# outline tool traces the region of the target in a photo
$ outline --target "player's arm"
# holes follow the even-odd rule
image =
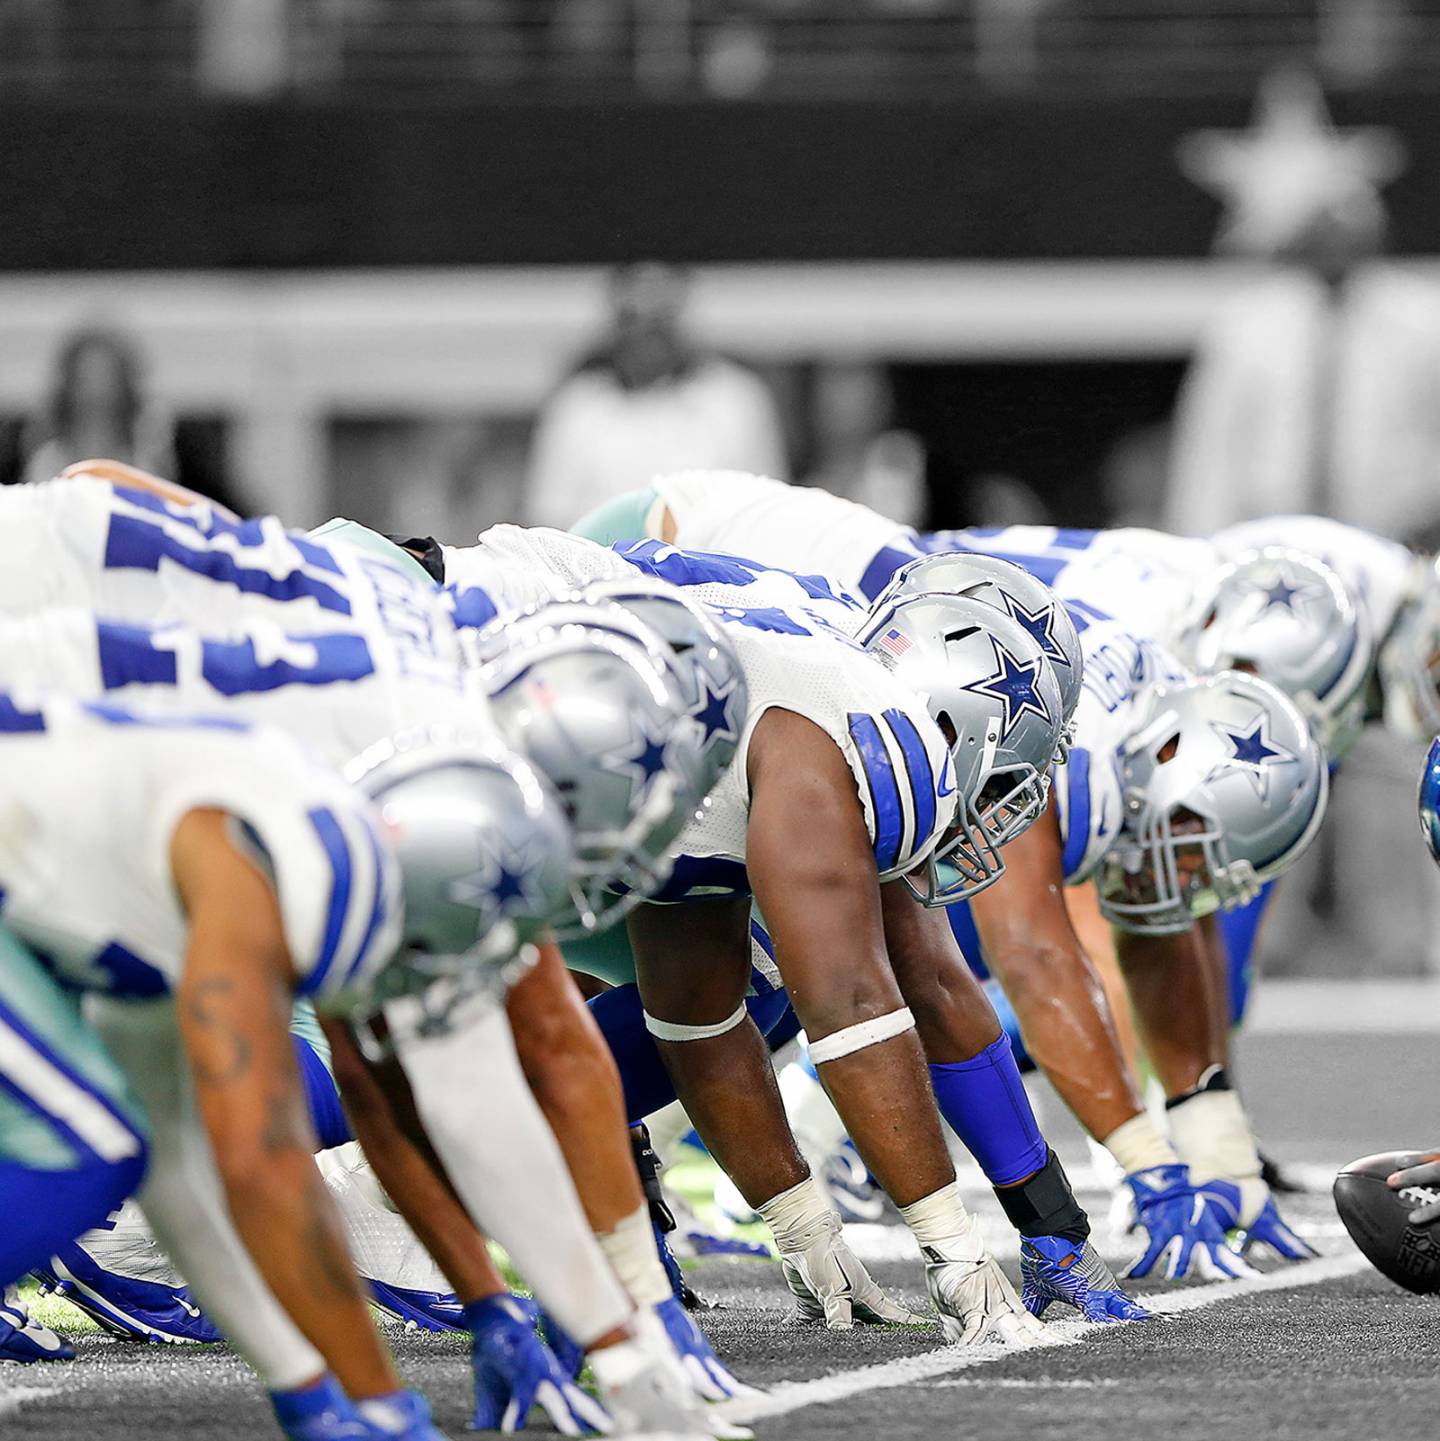
[[[90,476],[115,484],[148,492],[180,505],[206,505],[233,519],[239,519],[228,508],[186,487],[119,461],[97,458],[74,463],[61,472],[61,478],[69,479],[81,476]]]
[[[1102,986],[1073,928],[1065,902],[1060,828],[1053,805],[1031,828],[1005,848],[1006,872],[998,882],[971,899],[971,910],[987,964],[1013,1005],[1029,1052],[1091,1135],[1101,1142],[1143,1109],[1136,1085],[1124,1058]],[[1160,1156],[1146,1164],[1158,1164],[1167,1158]]]
[[[202,808],[184,816],[171,837],[170,858],[175,885],[188,920],[189,940],[177,998],[179,1028],[194,1079],[197,1104],[213,1150],[233,1221],[266,1284],[299,1328],[323,1356],[348,1393],[357,1399],[395,1393],[401,1384],[370,1318],[337,1211],[313,1161],[315,1142],[288,1029],[295,981],[276,895],[266,877],[233,845],[224,813]]]

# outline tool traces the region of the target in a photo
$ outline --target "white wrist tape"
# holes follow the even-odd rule
[[[1260,1164],[1253,1135],[1238,1094],[1231,1090],[1199,1092],[1167,1110],[1167,1119],[1179,1158],[1190,1167],[1193,1179],[1202,1182],[1218,1177],[1235,1181],[1255,1180],[1260,1174]]]
[[[902,1217],[921,1248],[940,1253],[947,1260],[979,1260],[985,1255],[983,1237],[978,1226],[961,1199],[959,1185],[957,1181],[949,1183],[928,1196],[900,1208]]]
[[[756,1210],[771,1230],[777,1246],[782,1252],[802,1250],[809,1241],[826,1230],[839,1231],[839,1219],[812,1176],[758,1206]]]
[[[689,1025],[661,1020],[643,1011],[646,1030],[658,1039],[671,1042],[688,1042],[714,1038],[733,1030],[744,1022],[748,1014],[744,1000],[730,1016],[719,1022],[700,1025]]]
[[[809,1051],[812,1063],[817,1065],[836,1060],[898,1036],[914,1028],[915,1022],[909,1007],[903,1007],[895,1011],[851,1025],[817,1040],[809,1041]]]
[[[614,1271],[634,1302],[640,1306],[651,1306],[668,1299],[672,1294],[670,1284],[659,1257],[647,1205],[643,1204],[632,1213],[622,1218],[612,1231],[597,1233],[596,1239]]]
[[[1103,1138],[1102,1143],[1127,1175],[1159,1166],[1176,1164],[1178,1157],[1170,1141],[1162,1134],[1153,1117],[1143,1110]]]

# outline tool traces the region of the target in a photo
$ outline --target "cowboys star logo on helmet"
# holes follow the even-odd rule
[[[1268,586],[1260,588],[1264,601],[1263,611],[1268,612],[1271,608],[1278,607],[1292,612],[1296,610],[1297,602],[1313,595],[1315,591],[1313,587],[1303,584],[1294,584],[1282,571],[1277,573],[1275,580]]]
[[[1004,706],[1003,734],[1008,736],[1018,719],[1028,711],[1039,717],[1047,725],[1054,719],[1038,689],[1041,660],[1022,664],[993,636],[991,640],[998,669],[992,676],[966,684],[963,688],[998,700]]]
[[[474,907],[491,925],[498,916],[516,912],[529,913],[543,900],[536,890],[536,871],[543,859],[532,846],[522,850],[503,843],[499,848],[484,848],[482,855],[482,863],[471,875],[454,878],[447,887],[453,901]]]
[[[1279,745],[1267,734],[1266,715],[1262,712],[1256,715],[1253,727],[1248,733],[1242,733],[1240,729],[1218,723],[1214,723],[1214,730],[1232,747],[1232,754],[1228,763],[1240,767],[1248,777],[1258,797],[1263,800],[1267,798],[1269,787],[1269,767],[1296,760],[1296,756]]]
[[[1001,597],[1005,610],[1035,639],[1046,659],[1069,665],[1069,657],[1055,635],[1056,604],[1042,605],[1032,611],[1026,608],[1015,595],[1007,591],[1001,591]]]
[[[617,773],[629,773],[635,780],[637,797],[644,794],[653,779],[665,770],[667,738],[652,733],[643,720],[637,719],[632,749],[624,753],[611,752],[602,759],[605,768]]]

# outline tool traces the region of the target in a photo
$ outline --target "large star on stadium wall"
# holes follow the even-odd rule
[[[1281,71],[1262,80],[1249,129],[1245,131],[1200,130],[1183,137],[1177,151],[1182,172],[1221,200],[1225,208],[1217,238],[1217,248],[1247,254],[1270,254],[1297,237],[1314,218],[1333,206],[1356,202],[1379,207],[1379,189],[1404,169],[1404,147],[1393,131],[1378,127],[1336,128],[1331,121],[1321,88],[1312,76],[1298,71]]]

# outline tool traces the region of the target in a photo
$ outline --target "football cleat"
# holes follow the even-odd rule
[[[36,1275],[60,1296],[92,1318],[103,1330],[122,1338],[161,1343],[211,1343],[223,1340],[222,1334],[194,1302],[187,1288],[172,1273],[169,1280],[140,1278],[106,1266],[93,1254],[89,1244],[103,1238],[104,1232],[88,1234],[79,1241],[60,1248],[47,1269],[37,1269]]]
[[[844,1222],[877,1223],[884,1217],[886,1201],[885,1193],[857,1153],[852,1143],[847,1142],[826,1160],[823,1170],[823,1183],[829,1198]]]
[[[20,1364],[30,1364],[42,1361],[66,1361],[75,1359],[74,1349],[53,1331],[32,1319],[19,1299],[15,1290],[11,1288],[0,1295],[0,1360]]]
[[[464,1330],[463,1307],[454,1294],[410,1289],[363,1276],[373,1305],[403,1323],[407,1328],[435,1332]]]
[[[1079,1247],[1064,1237],[1022,1237],[1021,1248],[1022,1297],[1026,1308],[1038,1318],[1055,1302],[1071,1305],[1089,1321],[1104,1324],[1151,1319],[1152,1314],[1127,1296],[1103,1258],[1088,1239]]]

